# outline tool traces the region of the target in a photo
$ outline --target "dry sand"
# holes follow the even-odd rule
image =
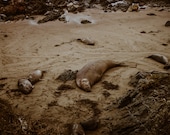
[[[162,54],[170,58],[170,28],[163,25],[170,19],[170,13],[168,8],[161,12],[156,8],[149,8],[137,12],[117,12],[105,13],[101,10],[97,9],[89,9],[79,15],[81,17],[74,17],[76,14],[70,18],[68,23],[64,23],[59,21],[53,21],[38,25],[36,22],[39,19],[33,20],[26,20],[14,22],[0,23],[0,44],[1,48],[0,57],[0,78],[5,77],[8,79],[0,80],[1,83],[5,84],[4,88],[0,91],[1,98],[6,99],[11,103],[15,111],[34,120],[43,119],[52,127],[56,127],[66,123],[79,122],[88,119],[93,115],[91,108],[87,105],[81,105],[80,100],[87,99],[98,103],[98,108],[101,112],[98,118],[102,119],[111,116],[116,118],[116,113],[108,114],[106,108],[124,94],[130,87],[128,84],[130,76],[139,71],[160,71],[167,72],[163,69],[163,65],[145,57],[151,54],[158,53]],[[92,87],[92,92],[88,93],[76,87],[75,81],[69,81],[66,83],[76,88],[72,90],[65,90],[58,94],[57,94],[56,90],[63,82],[55,79],[66,70],[70,69],[74,71],[79,69],[87,63],[99,59],[109,59],[120,62],[129,62],[131,66],[125,67],[114,68],[105,73],[101,81]],[[43,80],[37,83],[31,94],[28,95],[18,94],[9,90],[13,89],[17,89],[17,80],[28,75],[32,71],[36,69],[47,70],[47,72],[44,76]],[[107,90],[102,87],[102,81],[107,81],[119,85],[119,90]],[[95,46],[88,46],[76,41],[77,38],[89,38],[96,41]],[[79,24],[78,20],[82,18],[82,16],[92,20],[93,24]],[[104,90],[111,94],[107,99],[103,94]],[[155,13],[157,16],[148,16],[147,13]],[[90,131],[89,135],[97,134]],[[141,31],[145,31],[147,33],[141,33]],[[98,135],[102,133],[99,130]],[[167,46],[161,45],[163,44],[167,44]],[[133,66],[136,62],[137,66]]]

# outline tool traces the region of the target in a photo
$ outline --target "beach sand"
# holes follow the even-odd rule
[[[107,112],[107,107],[116,102],[118,98],[123,96],[131,87],[128,84],[131,75],[135,74],[139,71],[155,71],[168,72],[163,69],[163,65],[146,57],[152,54],[158,53],[170,58],[170,28],[165,26],[165,24],[170,18],[169,8],[165,8],[165,10],[160,12],[158,8],[151,8],[149,7],[138,12],[123,12],[119,11],[106,13],[102,10],[96,8],[92,9],[87,9],[85,12],[77,14],[67,14],[67,23],[59,21],[51,21],[41,24],[36,23],[41,16],[36,16],[35,20],[22,20],[10,22],[0,22],[0,44],[1,48],[0,57],[0,77],[6,79],[1,79],[0,82],[6,85],[0,91],[1,98],[9,101],[15,112],[29,118],[32,120],[42,120],[52,127],[56,128],[56,130],[64,124],[84,121],[92,117],[96,106],[100,111],[98,115],[100,120],[111,117],[117,117],[116,111]],[[124,62],[130,65],[126,67],[119,67],[111,69],[104,74],[101,81],[100,81],[93,86],[91,92],[86,92],[80,89],[76,86],[75,81],[68,81],[64,84],[71,85],[74,89],[60,91],[56,89],[64,82],[56,79],[60,74],[67,70],[75,71],[80,69],[89,62],[102,59],[108,59],[119,62]],[[25,77],[35,69],[46,70],[42,81],[38,82],[32,92],[28,95],[12,92],[11,90],[17,89],[17,83],[18,79]],[[119,86],[119,90],[107,90],[103,88],[102,81],[107,81]],[[77,41],[78,38],[87,38],[95,41],[95,46],[86,45]],[[97,103],[97,105],[93,108],[88,104],[82,104],[86,100]],[[93,23],[89,24],[81,24],[80,21],[82,18],[88,19]],[[90,132],[87,135],[102,134],[100,130],[96,131]],[[147,13],[153,13],[157,16],[148,16]],[[108,97],[104,96],[104,93],[109,93]]]

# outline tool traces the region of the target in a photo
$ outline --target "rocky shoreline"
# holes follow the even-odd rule
[[[27,0],[12,0],[14,1],[6,0],[2,0],[0,3],[0,22],[4,21],[8,21],[28,19],[32,19],[35,18],[31,16],[36,15],[42,15],[46,16],[41,20],[40,19],[39,23],[44,23],[49,21],[58,20],[56,19],[61,20],[63,21],[62,16],[66,11],[70,13],[74,13],[75,14],[83,11],[88,8],[99,8],[103,10],[105,12],[115,12],[119,10],[123,12],[132,11],[138,11],[141,9],[145,9],[147,5],[148,6],[153,7],[168,7],[170,6],[169,1],[163,0],[165,1],[155,1],[133,0],[82,0],[78,1],[74,0],[43,0],[41,1],[37,0],[33,1]]]

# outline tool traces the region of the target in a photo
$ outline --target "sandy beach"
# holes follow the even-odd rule
[[[65,23],[61,21],[51,21],[41,24],[36,23],[41,16],[35,16],[35,20],[23,20],[7,22],[0,22],[0,44],[1,48],[0,57],[0,77],[6,79],[1,79],[0,82],[6,85],[0,91],[1,98],[9,101],[15,112],[33,120],[42,120],[59,132],[58,128],[67,123],[78,122],[88,119],[93,115],[93,111],[88,104],[84,105],[78,101],[89,100],[98,103],[97,108],[102,112],[98,115],[101,120],[105,118],[113,117],[117,116],[116,111],[111,113],[106,111],[108,106],[127,92],[131,88],[128,84],[130,77],[140,71],[155,71],[168,72],[163,69],[163,65],[153,60],[146,58],[148,56],[156,53],[164,55],[170,59],[170,27],[165,27],[165,23],[170,19],[170,8],[166,8],[162,11],[159,11],[160,8],[154,8],[148,7],[137,12],[124,12],[120,11],[114,12],[105,12],[97,8],[88,9],[81,13],[75,14],[68,13],[66,14],[68,22]],[[126,67],[119,67],[111,69],[104,74],[101,81],[94,85],[91,92],[85,92],[77,87],[74,80],[65,82],[75,89],[59,91],[57,89],[63,82],[56,79],[60,74],[67,70],[75,71],[80,69],[89,62],[103,59],[107,59],[119,62],[124,62],[130,65]],[[10,91],[17,88],[17,80],[26,76],[35,69],[46,70],[42,81],[38,82],[33,90],[28,96],[17,92],[12,92]],[[108,90],[104,89],[102,83],[104,80],[120,86],[118,90]],[[86,45],[76,40],[80,38],[86,38],[95,41],[95,46]],[[104,135],[102,127],[99,130],[95,131],[87,132],[87,135]],[[91,21],[91,24],[80,24],[81,19],[87,19]],[[110,95],[107,99],[103,94],[106,90]],[[156,16],[149,16],[148,13],[154,13]],[[65,129],[60,128],[60,132]]]

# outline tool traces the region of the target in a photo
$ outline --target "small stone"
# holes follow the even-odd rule
[[[5,33],[4,37],[8,37],[7,33],[6,35]]]
[[[166,27],[169,27],[170,25],[170,21],[167,21],[165,24]]]
[[[102,83],[104,88],[108,90],[118,90],[119,88],[119,86],[117,85],[112,84],[111,82],[103,81]]]
[[[164,46],[168,46],[168,44],[164,43],[161,44]]]
[[[139,33],[146,33],[146,31],[142,31]]]
[[[156,14],[154,13],[149,13],[146,15],[151,16],[156,16]]]
[[[81,24],[87,24],[92,22],[88,20],[81,20]]]
[[[160,12],[165,10],[163,8],[158,10]]]
[[[106,99],[108,97],[111,95],[109,92],[105,91],[102,93]]]
[[[81,123],[81,124],[83,128],[83,129],[88,130],[96,130],[98,128],[99,120],[95,118],[92,118],[86,121],[82,122]]]
[[[170,63],[167,63],[164,67],[164,69],[169,70],[170,68]]]

